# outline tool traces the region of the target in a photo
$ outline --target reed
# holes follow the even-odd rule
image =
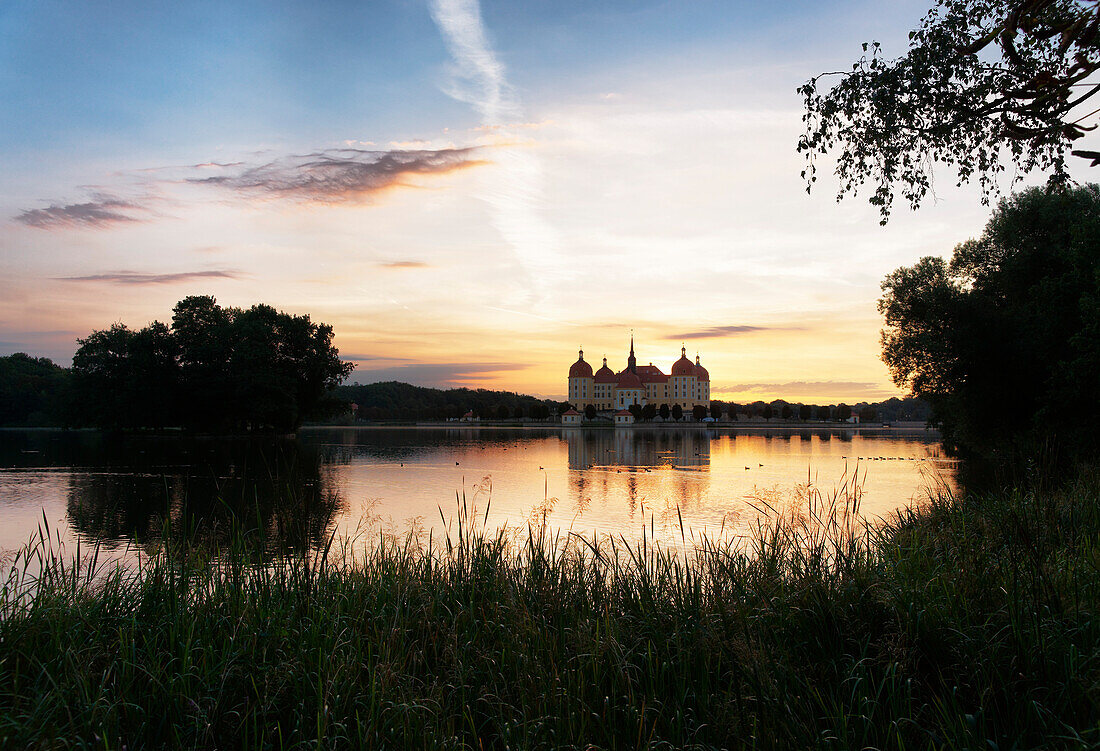
[[[254,546],[242,533],[214,553],[169,542],[140,566],[104,566],[91,550],[63,556],[48,528],[11,563],[0,596],[0,747],[5,748],[784,748],[973,748],[1092,747],[1100,743],[1100,477],[1088,474],[1058,490],[1011,488],[961,499],[944,494],[870,529],[859,523],[857,481],[826,495],[808,484],[798,514],[771,509],[749,538],[698,539],[685,530],[677,550],[643,541],[585,539],[536,524],[516,535],[486,526],[489,508],[476,509],[460,495],[444,536],[331,540],[321,550],[258,562]]]

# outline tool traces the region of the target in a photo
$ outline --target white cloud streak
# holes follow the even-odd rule
[[[519,145],[521,139],[510,124],[523,121],[522,108],[507,80],[504,66],[497,58],[488,40],[478,0],[430,0],[431,12],[453,60],[452,79],[446,91],[452,98],[471,104],[479,114],[482,126],[493,126],[495,144],[504,144],[494,151],[497,163],[503,172],[504,178],[487,187],[481,197],[493,208],[493,226],[513,249],[519,262],[529,275],[531,283],[523,295],[532,292],[540,298],[547,282],[562,278],[565,271],[559,252],[559,234],[540,213],[543,200],[542,164],[530,146]]]

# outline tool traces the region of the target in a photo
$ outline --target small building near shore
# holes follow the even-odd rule
[[[581,425],[582,414],[574,409],[569,409],[561,415],[563,425]]]
[[[617,427],[621,426],[634,424],[635,420],[634,416],[630,411],[623,409],[615,413],[614,418],[614,423]]]

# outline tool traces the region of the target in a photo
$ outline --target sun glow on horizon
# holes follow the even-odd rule
[[[827,188],[807,197],[795,146],[802,127],[797,85],[850,53],[870,30],[909,29],[911,16],[872,4],[841,14],[821,8],[733,10],[722,5],[556,8],[556,42],[545,39],[543,9],[482,6],[473,0],[425,0],[425,4],[369,4],[332,29],[331,9],[268,19],[272,29],[328,28],[332,55],[302,56],[296,43],[246,26],[231,51],[200,30],[185,43],[176,37],[172,9],[153,10],[139,24],[167,49],[228,56],[241,79],[146,48],[113,48],[107,26],[71,6],[72,19],[26,3],[0,26],[27,56],[0,85],[12,106],[46,97],[16,128],[0,129],[0,150],[11,163],[0,183],[0,354],[23,351],[68,362],[79,338],[119,321],[135,327],[170,318],[173,304],[190,294],[213,294],[223,306],[265,303],[333,325],[341,353],[358,364],[352,381],[401,380],[424,385],[484,387],[560,397],[577,344],[620,363],[631,328],[637,332],[638,360],[668,368],[683,342],[711,369],[715,399],[871,402],[899,394],[879,358],[878,286],[885,273],[978,234],[988,214],[972,189],[950,191],[918,216],[899,212],[884,229],[875,209],[856,199],[837,204]],[[46,76],[73,68],[72,49],[50,35],[51,23],[100,53],[70,79]],[[797,59],[763,55],[784,23],[811,40]],[[201,108],[184,97],[179,64],[208,99]],[[142,64],[175,85],[132,78]],[[96,110],[85,89],[110,98],[112,109]],[[336,58],[358,78],[330,76]],[[118,111],[140,113],[121,123]]]

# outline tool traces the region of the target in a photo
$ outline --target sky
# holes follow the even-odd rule
[[[979,235],[990,213],[975,190],[938,177],[935,199],[914,213],[900,204],[886,227],[863,197],[838,202],[828,168],[807,196],[795,147],[803,125],[798,85],[819,72],[849,68],[864,41],[879,40],[888,56],[900,55],[928,0],[769,3],[717,1],[439,0],[192,2],[9,0],[0,7],[0,355],[23,351],[69,365],[79,338],[120,321],[134,328],[170,319],[173,305],[187,295],[213,294],[220,304],[245,307],[262,302],[333,325],[341,356],[356,363],[354,382],[397,380],[423,385],[485,387],[560,398],[579,347],[589,362],[622,369],[632,331],[638,359],[668,369],[684,347],[708,366],[714,398],[741,402],[777,398],[814,403],[876,401],[900,395],[879,358],[878,286],[886,273]]]

